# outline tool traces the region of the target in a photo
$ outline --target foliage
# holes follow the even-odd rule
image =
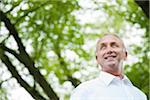
[[[141,10],[141,8],[137,6],[137,4],[135,3],[131,0],[128,2],[129,8],[130,6],[129,11],[129,16],[131,16],[126,19],[134,24],[138,23],[139,24],[141,28],[145,28],[146,30],[144,36],[143,34],[144,44],[143,42],[144,48],[141,44],[141,46],[135,46],[134,49],[134,54],[139,55],[140,52],[143,55],[139,56],[139,62],[135,63],[131,66],[131,71],[128,71],[126,72],[130,79],[132,80],[133,84],[139,88],[145,93],[146,93],[147,97],[150,98],[149,95],[149,80],[150,82],[149,77],[148,79],[150,73],[149,68],[149,63],[150,59],[149,52],[149,44],[148,46],[149,37],[148,32],[149,34],[149,20]]]
[[[121,36],[124,37],[126,36],[125,23],[128,23],[132,25],[130,26],[139,25],[139,28],[144,29],[146,29],[145,30],[144,34],[141,34],[143,41],[141,44],[141,45],[134,44],[130,45],[130,48],[134,48],[129,52],[131,53],[137,57],[138,57],[139,61],[130,65],[125,65],[125,72],[130,79],[131,79],[132,83],[144,92],[147,96],[149,99],[149,73],[150,75],[149,66],[150,57],[149,54],[149,37],[149,18],[147,18],[140,7],[132,0],[123,0],[125,1],[119,0],[117,0],[112,3],[108,2],[103,2],[95,1],[96,8],[94,8],[93,12],[96,11],[98,12],[100,10],[106,13],[106,18],[107,20],[102,21],[98,21],[94,23],[86,23],[85,28],[89,28],[89,27],[94,30],[96,29],[99,30],[94,33],[93,35],[93,32],[88,33],[91,35],[87,38],[93,39],[98,36],[97,34],[109,32],[113,32],[116,33]]]
[[[133,51],[135,55],[143,53],[139,57],[139,62],[133,64],[129,67],[127,64],[125,68],[126,73],[135,85],[148,95],[149,89],[149,79],[146,78],[149,76],[149,69],[148,67],[150,58],[148,54],[149,54],[149,44],[148,46],[149,32],[149,19],[145,16],[143,12],[137,5],[133,0],[123,0],[126,2],[122,2],[122,0],[116,0],[116,4],[103,3],[95,1],[94,3],[98,6],[94,11],[98,11],[100,10],[106,14],[106,20],[99,23],[88,23],[82,26],[78,22],[74,13],[75,11],[82,10],[79,5],[77,0],[22,0],[3,0],[1,3],[1,8],[5,15],[9,18],[11,22],[15,27],[22,42],[25,47],[26,52],[29,56],[30,60],[34,62],[34,66],[44,77],[53,88],[57,95],[60,96],[58,91],[56,90],[54,80],[53,78],[58,78],[58,83],[61,85],[69,81],[72,85],[77,86],[81,81],[72,76],[76,72],[82,70],[82,62],[86,62],[90,60],[95,56],[90,52],[94,52],[93,48],[89,53],[82,47],[85,45],[85,41],[95,40],[98,36],[101,36],[103,32],[114,30],[114,32],[118,33],[124,36],[121,32],[124,28],[123,23],[127,22],[133,25],[139,23],[140,27],[147,30],[143,36],[144,44],[143,42],[144,47],[135,45],[133,45],[134,50]],[[8,41],[12,41],[17,44],[17,41],[13,39],[9,29],[6,29],[9,31],[3,31],[0,38],[0,47],[6,47],[13,50],[19,54],[19,46],[12,47],[12,43]],[[8,51],[4,49],[0,48],[0,52],[1,56],[5,52],[9,59],[11,59],[10,62],[14,62],[15,60],[19,61],[19,64],[13,64],[15,68],[19,69],[20,67],[24,69],[28,69],[29,73],[24,73],[23,70],[16,70],[20,73],[22,73],[35,77],[30,72],[26,65],[23,63],[15,56],[15,58],[10,56],[10,54],[7,55]],[[42,88],[34,77],[29,79],[34,81],[27,82],[25,78],[24,80],[36,91],[43,96],[47,98],[41,88]],[[90,32],[80,31],[87,28],[91,28],[93,30]],[[1,27],[5,27],[3,20],[0,25]],[[68,99],[69,95],[67,94],[64,98]],[[49,77],[52,74],[57,77]],[[2,89],[0,92],[5,93]],[[0,56],[1,60],[4,57]],[[24,58],[23,54],[20,55]]]
[[[39,69],[39,71],[46,71],[45,77],[48,81],[49,75],[50,73],[54,73],[57,77],[58,78],[60,83],[64,83],[66,81],[70,80],[75,86],[78,84],[78,80],[77,80],[72,77],[72,73],[77,69],[75,68],[70,68],[70,61],[65,54],[67,51],[74,52],[76,55],[81,56],[81,54],[83,58],[88,58],[85,51],[81,48],[84,42],[82,34],[79,32],[79,28],[80,28],[76,21],[75,17],[72,13],[73,11],[78,9],[79,7],[76,1],[77,0],[71,0],[73,1],[68,0],[64,1],[60,0],[54,0],[50,1],[48,0],[43,2],[42,0],[34,1],[30,0],[22,1],[8,1],[6,0],[1,3],[3,10],[15,27],[21,40],[26,47],[26,51],[27,51],[34,62],[35,67]],[[7,35],[7,39],[1,39],[1,41],[6,43],[0,45],[4,48],[7,48],[3,45],[7,45],[10,38],[11,29],[10,28],[9,33],[10,34],[2,33]],[[23,53],[19,55],[23,57],[22,59],[28,59]],[[28,66],[28,62],[23,61],[19,63],[26,63]],[[5,56],[5,60],[7,58],[6,56],[2,54],[3,62],[4,60],[3,56]],[[15,51],[18,52],[17,47],[14,47]],[[1,26],[4,27],[4,23],[1,23]],[[29,69],[29,72],[33,74],[34,78],[34,72],[32,73]],[[11,49],[14,49],[10,46],[7,47]],[[19,44],[18,41],[15,40],[16,43]],[[18,65],[16,65],[17,69]]]
[[[0,99],[3,100],[8,100],[7,95],[5,94],[7,94],[5,89],[1,88],[0,89]]]

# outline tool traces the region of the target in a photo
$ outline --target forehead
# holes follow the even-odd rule
[[[107,35],[103,37],[98,41],[98,44],[102,44],[111,43],[115,43],[122,44],[122,42],[120,38],[112,35]]]

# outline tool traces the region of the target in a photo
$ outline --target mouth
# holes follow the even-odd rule
[[[110,55],[103,58],[106,59],[110,59],[118,57],[115,55]]]

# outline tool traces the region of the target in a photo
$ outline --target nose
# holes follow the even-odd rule
[[[106,53],[109,54],[113,53],[113,51],[114,51],[112,47],[108,46],[106,50]]]

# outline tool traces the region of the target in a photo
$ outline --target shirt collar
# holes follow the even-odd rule
[[[106,84],[107,87],[113,80],[117,79],[119,78],[109,73],[102,71],[101,70],[99,78]],[[128,77],[124,75],[124,78],[122,79],[120,79],[126,83],[126,84],[131,85],[132,85],[131,81],[127,78]]]
[[[124,82],[129,85],[132,85],[132,82],[128,79],[129,78],[125,75],[123,79]]]

